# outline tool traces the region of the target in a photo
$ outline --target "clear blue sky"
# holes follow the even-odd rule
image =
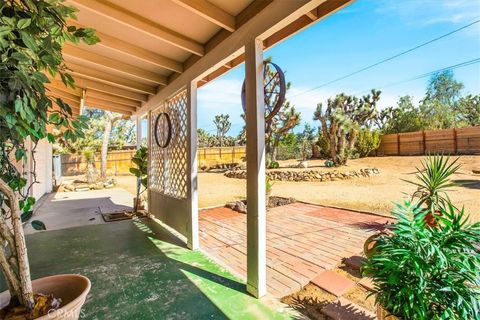
[[[466,25],[480,18],[480,0],[357,0],[354,4],[314,25],[265,52],[265,57],[272,56],[273,60],[286,72],[286,79],[292,83],[292,87],[287,96],[295,107],[302,113],[302,122],[309,122],[313,124],[312,117],[316,104],[340,92],[360,95],[371,88],[382,89],[382,97],[379,104],[381,108],[395,104],[398,97],[406,94],[414,96],[415,101],[421,100],[429,77],[382,88],[389,84],[412,78],[419,75],[480,57],[480,23],[374,68],[351,77],[306,94],[301,93],[319,85],[357,70]],[[236,135],[242,127],[240,95],[241,85],[244,78],[244,64],[198,90],[198,127],[214,133],[213,116],[224,112],[230,115],[233,125],[229,134]],[[455,77],[465,85],[465,93],[480,94],[480,63],[453,70]]]

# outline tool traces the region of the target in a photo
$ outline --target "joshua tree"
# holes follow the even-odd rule
[[[343,93],[339,94],[333,99],[328,99],[327,103],[327,107],[324,112],[321,102],[318,104],[314,116],[314,120],[319,120],[321,124],[322,135],[329,141],[332,161],[337,165],[345,165],[352,152],[354,149],[359,130],[363,127],[370,127],[371,123],[377,114],[376,105],[380,97],[380,91],[372,90],[370,94],[365,96],[360,99],[354,96],[349,96]]]
[[[105,121],[103,137],[101,151],[101,157],[100,174],[101,178],[105,179],[107,175],[107,161],[108,149],[112,127],[116,122],[124,118],[123,116],[116,113],[110,111],[106,111],[104,117],[105,115]]]
[[[72,118],[72,109],[60,99],[55,99],[44,87],[49,81],[47,74],[52,78],[59,77],[66,86],[74,87],[74,82],[64,63],[61,50],[64,41],[78,42],[82,40],[88,44],[92,44],[98,41],[92,29],[79,28],[67,25],[67,19],[74,19],[75,8],[68,6],[57,0],[43,1],[17,0],[0,2],[0,186],[0,237],[2,245],[0,249],[0,266],[12,297],[11,304],[18,302],[30,311],[35,306],[24,234],[21,219],[21,211],[33,203],[34,199],[28,196],[31,185],[27,185],[24,174],[31,175],[31,172],[21,172],[13,161],[20,163],[31,160],[35,162],[33,153],[27,152],[26,142],[30,141],[35,145],[42,139],[47,138],[52,144],[55,140],[54,134],[47,132],[47,124],[62,129],[64,138],[72,141],[83,135],[82,131],[85,127],[86,117]],[[35,184],[35,174],[33,178]]]
[[[91,149],[86,149],[83,151],[83,155],[85,159],[86,163],[86,172],[85,177],[88,184],[91,184],[95,182],[95,176],[96,174],[94,165],[95,163],[95,154],[93,150]]]
[[[229,115],[220,114],[215,116],[214,121],[213,121],[217,129],[217,136],[219,140],[220,146],[221,148],[223,145],[223,140],[226,134],[230,129],[231,125],[231,123],[229,120]]]
[[[266,147],[266,152],[269,158],[268,164],[277,160],[277,153],[279,144],[281,139],[289,133],[295,127],[300,124],[300,113],[296,111],[295,107],[291,106],[288,100],[282,107],[278,113],[268,122],[266,122],[266,137],[265,141]]]

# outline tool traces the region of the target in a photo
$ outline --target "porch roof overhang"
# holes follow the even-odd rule
[[[70,104],[77,115],[83,105],[117,112],[128,115],[142,116],[191,81],[195,81],[201,86],[216,78],[244,61],[243,47],[247,41],[257,38],[263,40],[264,48],[269,48],[304,28],[349,4],[354,0],[239,0],[233,1],[211,0],[145,0],[138,2],[119,0],[108,2],[104,0],[67,0],[67,3],[79,8],[78,20],[68,22],[80,26],[88,26],[96,29],[101,42],[93,46],[68,44],[63,47],[63,52],[67,65],[71,70],[76,83],[77,89],[67,89],[59,80],[53,80],[48,86],[53,95],[60,97]]]

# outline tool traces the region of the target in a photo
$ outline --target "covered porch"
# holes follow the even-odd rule
[[[189,249],[196,250],[200,248],[199,233],[197,170],[197,89],[203,85],[244,62],[245,66],[245,89],[247,152],[247,187],[248,215],[246,221],[247,291],[256,298],[267,294],[266,257],[265,158],[265,119],[264,64],[263,51],[349,4],[353,0],[317,0],[207,1],[165,0],[159,5],[154,1],[144,1],[137,6],[128,1],[67,0],[78,9],[78,20],[72,24],[96,28],[101,43],[93,46],[81,45],[66,45],[63,50],[67,65],[71,70],[77,86],[75,90],[67,89],[55,78],[48,87],[53,95],[69,100],[75,113],[81,113],[85,106],[100,108],[129,115],[137,119],[137,135],[141,136],[143,119],[147,119],[149,156],[148,175],[148,207],[151,214],[177,232]]]

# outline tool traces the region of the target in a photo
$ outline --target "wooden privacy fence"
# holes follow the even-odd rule
[[[225,147],[221,148],[217,147],[207,148],[199,148],[197,153],[199,166],[206,166],[208,167],[220,164],[231,163],[238,163],[242,161],[242,158],[246,156],[246,148],[243,146],[238,146],[234,147]],[[134,150],[121,150],[119,151],[109,151],[107,157],[107,173],[110,175],[114,175],[129,174],[129,168],[133,166],[131,159],[136,151]],[[71,175],[84,174],[86,170],[86,163],[85,159],[82,155],[70,154],[61,155],[61,165],[62,175],[66,176]],[[95,167],[98,171],[100,168],[100,154],[96,153],[95,156]]]
[[[246,146],[235,146],[233,147],[222,147],[198,148],[197,152],[198,162],[199,166],[206,166],[210,167],[218,164],[231,163],[240,163],[246,155]]]
[[[396,134],[388,134],[381,137],[381,142],[379,148],[372,155],[381,156],[410,155],[419,155],[439,153],[440,154],[480,154],[480,126],[462,128],[412,132]]]

